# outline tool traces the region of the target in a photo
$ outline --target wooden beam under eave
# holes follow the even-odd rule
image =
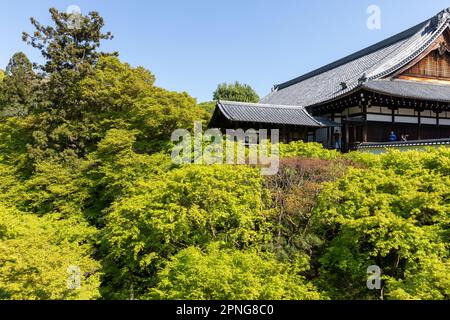
[[[392,112],[391,117],[392,115],[392,130],[396,129],[395,128],[395,113],[396,109],[392,108],[391,110]]]
[[[367,107],[366,103],[363,107],[363,123],[362,134],[362,138],[363,142],[368,142],[368,136],[367,119]]]

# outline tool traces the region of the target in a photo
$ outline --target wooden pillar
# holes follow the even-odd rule
[[[347,122],[344,126],[345,136],[345,142],[342,144],[344,145],[346,150],[350,149],[349,148],[349,130]]]
[[[363,142],[368,142],[367,125],[367,105],[364,105],[363,110],[363,120],[362,137]]]
[[[331,139],[331,127],[328,127],[327,130],[327,140],[326,147],[329,148],[330,148],[332,144]]]
[[[367,130],[368,132],[367,127],[367,121],[365,121],[363,125],[363,142],[368,142],[368,135]]]
[[[261,136],[261,131],[263,128],[262,124],[260,123],[258,123],[257,126],[258,129],[257,130],[258,134],[257,132],[258,139],[257,137],[257,143],[260,144],[261,140],[260,142]]]
[[[421,128],[422,122],[421,115],[421,111],[418,111],[418,140],[421,140]]]
[[[396,109],[392,108],[392,129],[394,132],[395,128],[395,110]]]
[[[436,113],[436,117],[437,133],[438,137],[436,137],[440,139],[441,138],[440,131],[440,113],[438,110]]]
[[[334,134],[335,128],[331,127],[330,129],[331,133],[330,142],[330,147],[333,148],[336,146],[336,142],[334,138]],[[331,121],[333,121],[334,122],[336,118],[334,112],[331,115]],[[342,132],[341,133],[342,135]]]

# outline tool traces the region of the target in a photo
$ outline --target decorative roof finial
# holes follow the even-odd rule
[[[361,84],[365,84],[363,83],[367,82],[368,79],[366,73],[364,73],[361,78],[358,79],[358,83]]]
[[[430,23],[426,29],[425,28],[425,32],[432,32],[436,30],[441,24],[450,22],[450,8],[447,8],[438,13],[438,14],[431,19]]]
[[[439,23],[444,23],[450,21],[450,8],[447,8],[439,13],[438,16]]]

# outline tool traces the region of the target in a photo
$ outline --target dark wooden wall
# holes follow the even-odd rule
[[[445,53],[441,55],[438,49],[430,53],[418,63],[407,70],[402,74],[405,76],[411,76],[449,80],[450,80],[450,53],[446,51]]]

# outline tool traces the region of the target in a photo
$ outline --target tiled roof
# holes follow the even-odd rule
[[[273,104],[296,105],[308,107],[334,99],[360,88],[368,81],[381,79],[395,72],[410,63],[427,49],[450,25],[450,9],[446,9],[434,17],[422,23],[399,34],[349,56],[305,75],[274,87],[274,91],[266,97],[262,99],[261,103]]]
[[[390,95],[398,97],[407,97],[422,100],[431,100],[445,102],[450,102],[450,85],[412,81],[404,80],[396,80],[392,81],[388,80],[374,80],[368,82],[363,85],[364,88],[373,92]]]
[[[279,124],[294,125],[312,127],[326,127],[330,125],[314,118],[302,107],[296,106],[275,105],[248,103],[225,101],[218,101],[217,106],[220,111],[228,120],[236,122],[249,122],[260,123]]]

